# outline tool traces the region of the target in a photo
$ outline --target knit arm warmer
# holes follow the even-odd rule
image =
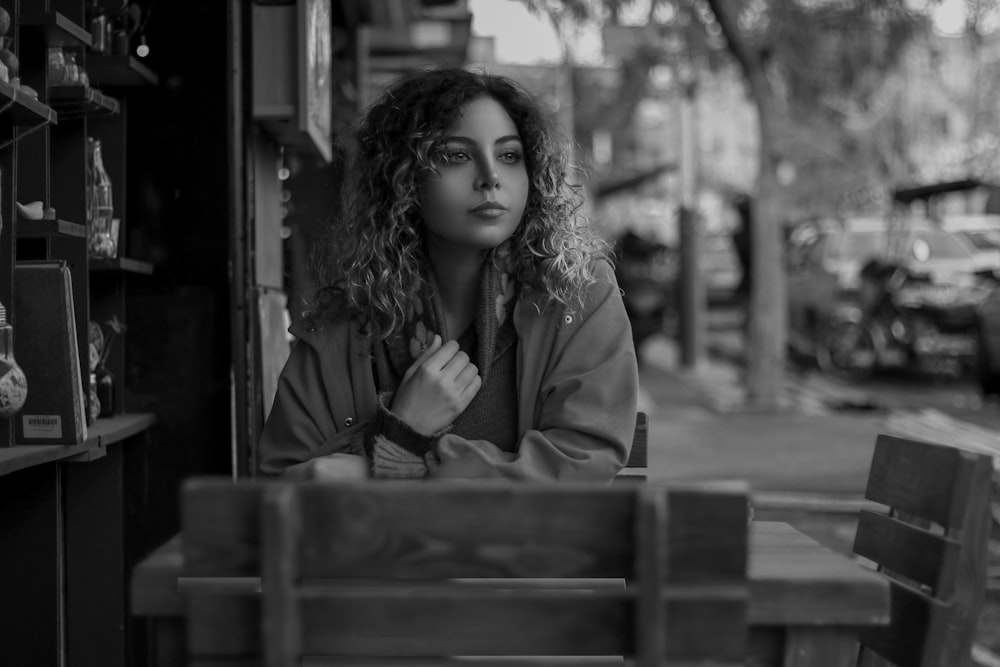
[[[407,479],[427,477],[428,471],[428,462],[436,457],[436,446],[439,438],[450,430],[450,426],[430,435],[424,435],[414,430],[386,407],[392,400],[393,392],[383,392],[378,395],[378,406],[365,443],[365,448],[372,465],[372,476],[378,478]]]

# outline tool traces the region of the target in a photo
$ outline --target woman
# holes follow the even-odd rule
[[[551,118],[530,95],[509,79],[454,68],[420,72],[396,82],[369,110],[357,131],[358,151],[348,172],[354,179],[345,211],[323,249],[322,284],[311,310],[292,331],[299,338],[286,365],[259,446],[260,472],[298,479],[354,477],[401,478],[612,479],[627,461],[635,421],[638,383],[635,354],[628,323],[604,244],[593,236],[578,213],[579,195],[567,182],[568,156]]]

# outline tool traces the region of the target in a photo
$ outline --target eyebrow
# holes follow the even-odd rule
[[[444,138],[444,143],[460,143],[470,145],[474,145],[477,143],[474,140],[468,137],[460,136],[449,136]],[[495,145],[515,141],[520,142],[521,140],[518,135],[506,135],[495,140]]]

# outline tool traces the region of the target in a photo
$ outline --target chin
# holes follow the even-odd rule
[[[500,245],[510,237],[512,233],[505,230],[493,228],[495,229],[479,229],[462,239],[455,239],[459,243],[482,250],[490,250]]]

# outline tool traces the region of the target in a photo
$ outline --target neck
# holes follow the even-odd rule
[[[429,244],[428,251],[430,261],[434,271],[442,307],[446,316],[449,337],[458,337],[475,315],[478,300],[483,262],[485,255],[482,251],[465,249],[461,252],[456,252],[454,247],[445,248],[437,244]]]

